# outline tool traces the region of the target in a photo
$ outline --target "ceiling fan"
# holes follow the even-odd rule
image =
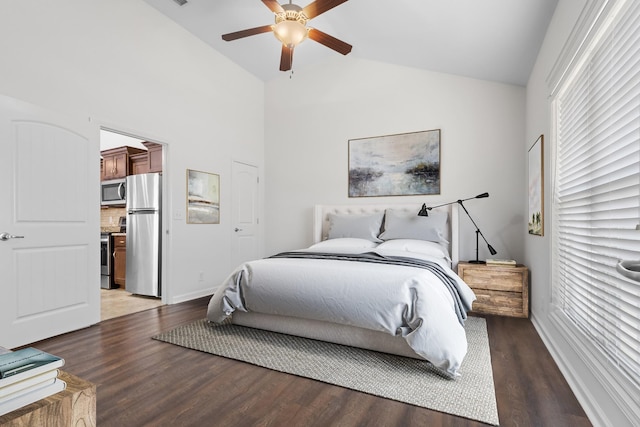
[[[250,36],[272,31],[277,39],[282,42],[282,48],[280,66],[280,71],[288,71],[292,69],[293,53],[294,48],[308,37],[317,42],[344,55],[351,52],[352,46],[319,30],[306,26],[308,21],[349,0],[316,0],[303,8],[294,4],[289,0],[288,4],[280,4],[275,0],[261,0],[275,15],[275,24],[248,29],[222,35],[222,40],[231,41]]]

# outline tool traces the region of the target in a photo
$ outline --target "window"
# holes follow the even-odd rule
[[[555,156],[552,213],[552,265],[553,303],[563,321],[573,325],[593,348],[605,355],[601,360],[614,367],[636,387],[640,387],[640,283],[626,278],[615,270],[620,259],[640,260],[640,1],[609,1],[602,11],[604,16],[588,35],[582,50],[574,59],[559,85],[553,99],[555,126]]]

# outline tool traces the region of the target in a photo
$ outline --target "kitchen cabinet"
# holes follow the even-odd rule
[[[126,275],[126,235],[121,233],[113,233],[113,240],[114,249],[113,256],[113,267],[114,283],[123,288],[125,287]]]
[[[148,150],[138,154],[132,155],[130,156],[131,162],[131,174],[138,174],[162,172],[162,146],[163,145],[147,141],[143,141],[142,143]]]
[[[144,174],[149,172],[149,158],[148,153],[143,153],[139,154],[131,155],[131,172],[133,175],[138,174]]]
[[[148,163],[149,173],[162,172],[162,145],[154,143],[145,142],[143,143],[148,149]]]
[[[131,174],[130,161],[130,156],[137,154],[144,153],[146,154],[146,151],[138,148],[125,146],[101,151],[102,163],[102,180],[107,180],[123,178],[130,174]]]

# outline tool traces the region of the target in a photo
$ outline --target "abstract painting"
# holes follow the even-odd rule
[[[348,147],[348,175],[348,197],[372,197],[440,194],[440,129],[416,132],[356,139],[349,140]]]

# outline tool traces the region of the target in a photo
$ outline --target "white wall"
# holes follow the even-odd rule
[[[524,209],[526,153],[523,149],[525,88],[363,60],[353,57],[336,57],[335,61],[322,67],[296,70],[291,79],[287,75],[266,84],[265,130],[266,160],[266,252],[271,253],[303,247],[312,242],[312,209],[315,204],[370,204],[391,202],[436,204],[474,196],[487,190],[491,198],[468,201],[465,205],[487,239],[498,252],[497,257],[523,260],[523,233],[527,232]],[[419,131],[441,128],[441,195],[379,198],[347,198],[348,139]],[[475,259],[475,228],[461,212],[461,260]],[[485,244],[480,239],[480,259],[490,256]]]
[[[167,144],[168,163],[165,172],[169,185],[169,249],[167,270],[169,290],[166,300],[171,303],[209,294],[231,270],[230,175],[232,159],[253,163],[263,170],[264,84],[241,69],[140,0],[60,0],[54,1],[22,0],[0,3],[0,93],[54,110],[89,117],[97,124]],[[184,218],[187,168],[221,174],[221,225],[186,225]],[[182,219],[172,221],[171,213],[182,212]],[[199,282],[200,271],[205,279]]]
[[[551,159],[553,150],[550,89],[547,81],[584,8],[594,4],[594,0],[560,0],[549,28],[544,42],[527,86],[526,131],[525,150],[541,134],[545,135],[544,159],[545,173],[545,228],[544,237],[526,236],[525,241],[525,254],[524,259],[531,269],[531,306],[533,322],[593,424],[597,426],[630,426],[635,424],[625,414],[611,393],[605,389],[616,390],[598,380],[596,369],[586,364],[581,353],[555,325],[552,319],[551,250],[552,219],[551,215],[552,185]],[[602,1],[595,0],[596,5]],[[637,395],[631,398],[637,400]],[[605,359],[604,365],[608,365]]]

